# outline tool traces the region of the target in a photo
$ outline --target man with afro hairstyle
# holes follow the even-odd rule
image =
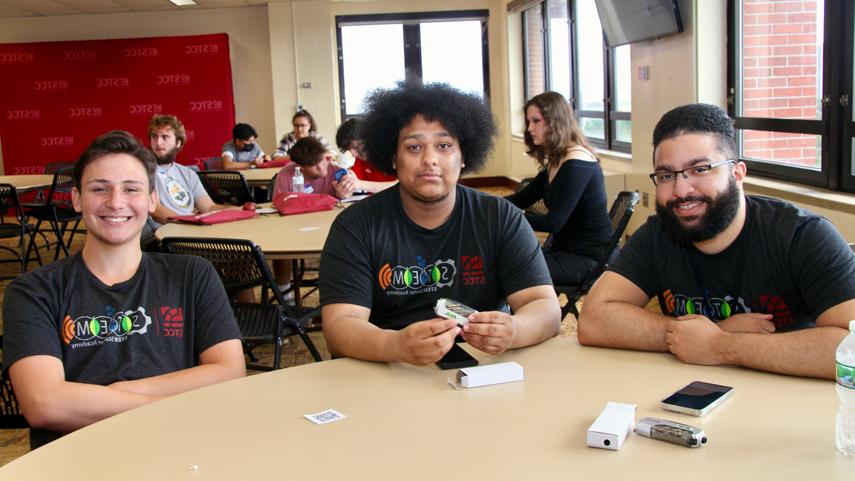
[[[559,332],[560,310],[538,242],[522,214],[507,201],[458,185],[459,175],[482,168],[491,150],[496,129],[492,114],[483,100],[438,83],[425,86],[404,84],[395,89],[376,91],[369,97],[361,133],[367,155],[378,169],[397,176],[398,184],[364,200],[341,213],[331,228],[321,259],[320,286],[324,333],[330,350],[335,355],[384,362],[404,362],[420,365],[438,361],[451,349],[458,335],[477,349],[496,355],[506,350],[540,343]],[[444,297],[461,302],[479,310],[462,329],[455,321],[440,318],[432,311],[437,299]]]

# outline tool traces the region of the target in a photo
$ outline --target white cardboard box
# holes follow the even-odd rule
[[[617,450],[621,447],[629,432],[633,429],[635,422],[635,413],[637,405],[609,402],[594,422],[589,428],[587,432],[587,446],[592,447],[613,450]]]
[[[469,388],[495,384],[519,381],[524,380],[524,374],[522,366],[515,362],[500,363],[460,369],[456,375],[456,382],[460,386]]]

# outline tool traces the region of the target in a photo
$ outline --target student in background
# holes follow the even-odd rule
[[[331,164],[333,154],[327,150],[319,140],[311,136],[300,139],[290,150],[291,162],[284,166],[277,175],[274,190],[274,196],[280,193],[293,191],[293,178],[296,170],[300,169],[303,179],[303,192],[319,194],[326,194],[342,199],[349,197],[353,194],[356,178],[349,172],[337,182],[335,175],[339,168]],[[287,291],[291,288],[292,272],[291,261],[285,260],[273,260],[274,275],[280,290],[284,291],[286,300],[293,300],[293,293]]]
[[[35,447],[105,418],[169,396],[245,375],[245,365],[239,332],[222,283],[211,265],[199,257],[143,253],[140,248],[140,232],[157,203],[157,193],[154,189],[155,156],[127,132],[114,131],[98,137],[83,153],[75,166],[72,199],[75,210],[83,215],[88,231],[82,251],[22,275],[7,287],[4,302],[4,362],[23,413],[31,427],[31,446]]]
[[[232,130],[232,140],[223,145],[221,156],[224,170],[244,170],[259,166],[263,166],[263,163],[270,160],[270,157],[266,155],[257,143],[257,132],[251,125],[244,123],[237,123]]]
[[[520,191],[506,198],[522,210],[542,199],[549,211],[545,214],[525,212],[525,216],[534,230],[551,233],[550,242],[542,248],[553,284],[562,285],[579,285],[597,264],[613,233],[608,213],[607,198],[602,170],[585,137],[566,99],[556,92],[545,92],[530,99],[524,107],[526,130],[524,136],[528,154],[537,160],[540,170],[533,181]]]
[[[336,135],[336,144],[343,154],[352,158],[354,162],[347,162],[347,166],[342,164],[342,168],[352,166],[351,169],[357,178],[356,189],[371,193],[376,193],[397,183],[397,177],[382,172],[367,161],[363,142],[358,133],[361,122],[358,118],[351,118],[340,125]]]
[[[292,116],[292,131],[284,135],[280,142],[279,146],[273,154],[273,158],[290,156],[290,149],[301,139],[308,137],[314,137],[323,145],[326,150],[333,152],[333,148],[326,139],[318,134],[317,130],[317,126],[311,114],[306,110],[300,109]]]
[[[191,169],[176,162],[177,153],[186,145],[186,134],[184,126],[175,116],[156,114],[150,120],[148,130],[151,150],[154,154],[157,162],[155,182],[159,202],[151,216],[155,223],[155,228],[168,222],[170,217],[207,212],[229,208],[215,203],[210,197],[202,185],[196,172]]]

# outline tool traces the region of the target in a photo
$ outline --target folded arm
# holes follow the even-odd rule
[[[691,315],[675,319],[643,309],[650,298],[631,281],[613,272],[607,272],[596,283],[586,298],[579,321],[579,342],[588,345],[655,351],[670,351],[682,361],[690,363],[712,365],[728,364],[784,374],[833,379],[835,348],[846,334],[844,327],[849,319],[855,318],[855,300],[846,301],[827,310],[816,319],[816,327],[787,333],[771,334],[767,324],[758,316],[744,316],[741,323],[717,324],[703,316]],[[747,328],[752,317],[756,326]]]
[[[161,396],[173,395],[224,381],[246,376],[245,363],[240,341],[236,339],[231,339],[215,344],[201,353],[199,359],[199,365],[185,369],[147,378],[113,383],[111,387],[125,391],[146,395]]]
[[[24,415],[31,426],[64,433],[70,432],[111,416],[160,399],[162,396],[147,395],[124,391],[110,387],[65,381],[62,362],[53,356],[39,355],[22,358],[9,367],[9,374],[16,395]]]
[[[239,341],[231,340],[216,345],[203,352],[200,358],[202,365],[161,376],[104,386],[66,381],[61,360],[52,356],[41,355],[25,357],[10,365],[9,374],[17,398],[28,423],[34,427],[67,433],[114,415],[168,396],[225,380],[243,376],[245,372]],[[235,348],[239,364],[235,365]]]

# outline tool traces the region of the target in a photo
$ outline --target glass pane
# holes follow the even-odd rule
[[[581,0],[576,3],[576,21],[578,64],[579,101],[577,107],[581,110],[603,111],[604,88],[603,57],[603,34],[598,14],[593,0]],[[602,132],[602,124],[599,128]]]
[[[786,12],[778,14],[777,3],[766,0],[743,0],[740,16],[742,33],[740,45],[741,65],[737,78],[741,80],[738,92],[738,115],[748,117],[800,119],[821,119],[822,73],[822,52],[824,16],[824,2],[786,2]],[[769,11],[776,6],[774,14]]]
[[[548,10],[549,21],[550,73],[550,89],[560,93],[567,99],[571,99],[570,66],[570,53],[567,0],[550,0]]]
[[[819,171],[821,167],[821,136],[815,135],[778,132],[743,130],[741,137],[741,157],[752,160],[770,163],[783,164],[790,166]]]
[[[632,141],[631,121],[617,120],[616,123],[616,140],[622,142],[631,143]]]
[[[630,59],[630,44],[617,47],[613,50],[614,62],[615,88],[615,99],[614,110],[621,112],[631,112],[631,85],[632,73]]]
[[[423,23],[420,26],[422,67],[423,83],[444,82],[465,92],[473,93],[483,97],[484,87],[481,22],[477,20],[437,22]]]
[[[526,69],[526,77],[527,85],[526,100],[536,95],[545,91],[545,73],[544,52],[543,33],[542,6],[539,4],[528,9],[523,12],[526,32],[525,42],[527,60]]]
[[[378,88],[393,88],[396,82],[404,80],[405,76],[403,38],[403,26],[399,24],[384,25],[342,26],[342,48],[345,90],[345,110],[348,115],[361,113],[366,94]],[[382,63],[376,60],[383,59]]]
[[[581,127],[585,136],[591,139],[598,139],[602,141],[605,141],[604,126],[604,122],[602,118],[581,117],[579,120]]]
[[[855,139],[854,137],[851,141],[850,162],[851,162],[850,169],[850,175],[855,176]]]

